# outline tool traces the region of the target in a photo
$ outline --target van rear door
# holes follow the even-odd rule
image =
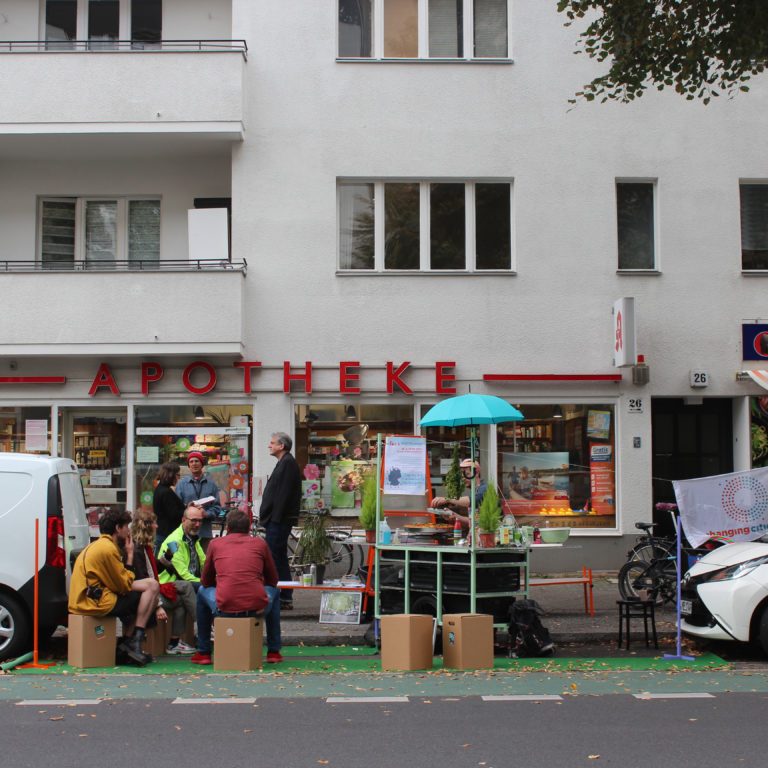
[[[83,490],[78,471],[60,471],[56,476],[60,490],[61,510],[63,514],[64,526],[64,547],[66,555],[66,579],[68,588],[72,565],[77,556],[88,544],[90,540]]]

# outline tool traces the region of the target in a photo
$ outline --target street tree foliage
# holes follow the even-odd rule
[[[629,102],[641,96],[651,86],[661,90],[670,87],[689,100],[699,99],[705,104],[722,93],[730,95],[749,90],[746,83],[752,76],[762,73],[768,60],[768,0],[558,0],[558,11],[567,15],[566,27],[583,18],[589,22],[586,30],[581,33],[576,53],[585,52],[598,62],[611,61],[610,70],[584,86],[570,102],[575,103],[578,99]]]

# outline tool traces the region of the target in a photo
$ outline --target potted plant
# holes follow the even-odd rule
[[[377,484],[375,474],[369,474],[365,476],[362,485],[362,499],[361,510],[359,516],[359,520],[361,527],[366,531],[366,543],[374,543],[375,537],[377,506]]]
[[[480,546],[483,548],[491,548],[495,546],[495,534],[500,525],[501,519],[501,514],[496,486],[494,480],[489,480],[489,482],[478,511],[476,520],[480,533]]]
[[[460,467],[460,461],[459,457],[460,443],[454,443],[452,462],[448,472],[447,472],[443,483],[445,491],[446,498],[456,500],[460,498],[464,493],[464,479]]]
[[[331,549],[331,541],[325,529],[326,515],[312,511],[305,519],[299,540],[299,562],[306,565],[315,564],[318,584],[322,584],[325,566]]]

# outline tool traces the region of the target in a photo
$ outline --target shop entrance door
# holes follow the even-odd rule
[[[126,411],[122,409],[63,409],[62,422],[64,455],[73,458],[80,469],[87,507],[116,507],[125,510],[126,502]]]

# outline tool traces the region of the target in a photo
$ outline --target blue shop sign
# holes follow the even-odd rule
[[[743,360],[768,360],[768,324],[742,324],[743,354]]]

